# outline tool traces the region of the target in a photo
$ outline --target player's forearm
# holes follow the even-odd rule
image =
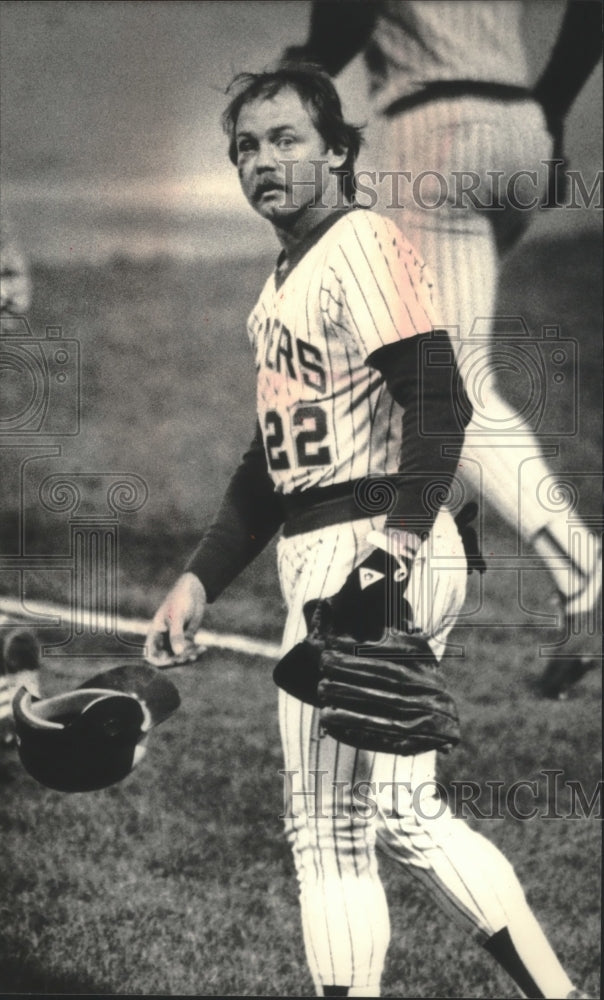
[[[549,61],[534,89],[535,96],[543,105],[550,120],[564,118],[600,58],[602,50],[602,4],[597,0],[569,0],[560,31]]]
[[[370,363],[382,373],[392,397],[403,409],[403,435],[396,503],[389,514],[389,524],[403,526],[410,531],[427,529],[445,500],[456,471],[463,443],[464,429],[470,418],[471,406],[458,377],[452,347],[447,334],[443,332],[438,341],[439,354],[449,351],[452,365],[427,364],[428,353],[421,346],[431,334],[419,335],[381,349],[371,356]]]
[[[217,516],[188,562],[186,568],[200,579],[205,589],[209,603],[215,600],[220,594],[259,553],[276,533],[283,520],[283,515],[280,496],[274,492],[274,487],[268,471],[259,430],[230,482]]]
[[[351,0],[335,2],[328,0],[315,0],[311,9],[309,36],[303,46],[290,49],[286,54],[291,58],[302,58],[319,64],[332,75],[338,74],[365,46],[374,25],[377,13],[377,5],[366,0]]]

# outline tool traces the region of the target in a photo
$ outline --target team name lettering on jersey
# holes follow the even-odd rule
[[[321,393],[325,392],[326,384],[325,370],[321,353],[318,348],[298,338],[294,338],[290,330],[276,317],[266,319],[264,338],[265,342],[264,367],[279,373],[285,370],[292,379],[301,379],[305,384]]]

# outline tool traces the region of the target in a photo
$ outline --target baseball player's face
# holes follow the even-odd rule
[[[327,149],[307,110],[294,90],[286,88],[271,98],[260,98],[244,105],[240,112],[236,126],[237,166],[242,189],[251,206],[263,217],[277,226],[285,229],[299,217],[300,213],[312,205],[333,210],[338,203],[336,179],[328,170],[342,166],[347,153],[337,154]]]

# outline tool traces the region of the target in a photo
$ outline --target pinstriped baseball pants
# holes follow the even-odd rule
[[[525,539],[530,540],[549,520],[538,500],[539,486],[550,473],[532,429],[499,394],[496,369],[502,358],[493,356],[492,320],[497,314],[496,298],[501,256],[523,236],[546,189],[547,167],[542,163],[551,156],[552,146],[541,107],[530,100],[503,102],[472,97],[428,102],[391,118],[384,118],[376,166],[381,171],[407,171],[411,180],[401,179],[396,197],[386,187],[376,208],[390,214],[433,272],[438,294],[437,325],[449,328],[456,351],[458,365],[474,409],[474,418],[466,429],[459,474],[475,489],[487,488],[489,500],[512,525],[517,526]],[[528,371],[519,371],[517,384],[530,383],[533,394],[549,392],[548,384],[535,384]],[[507,330],[503,322],[497,353],[505,352],[505,334],[514,335],[514,324]],[[510,356],[507,363],[522,366],[522,358]]]
[[[286,787],[285,822],[299,881],[303,932],[308,963],[319,995],[323,985],[343,985],[365,990],[363,996],[377,995],[390,933],[387,903],[379,874],[375,851],[376,843],[413,878],[421,881],[448,913],[482,941],[508,924],[505,906],[515,907],[523,895],[512,868],[495,847],[453,815],[435,792],[435,752],[405,757],[354,750],[319,732],[318,711],[280,690],[279,717],[284,754]],[[309,600],[335,594],[349,573],[371,550],[365,538],[372,527],[382,528],[383,519],[355,521],[279,540],[278,553],[279,576],[288,611],[282,647],[283,654],[306,634],[303,606]],[[405,595],[413,610],[415,622],[426,631],[436,656],[441,657],[448,634],[463,603],[466,589],[466,563],[462,543],[451,515],[443,509],[438,516],[430,536],[419,551]]]

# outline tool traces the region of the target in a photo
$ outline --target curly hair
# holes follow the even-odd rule
[[[282,90],[288,88],[294,90],[307,110],[316,129],[328,148],[337,153],[347,152],[346,159],[337,172],[343,194],[351,202],[355,201],[356,188],[354,167],[362,141],[362,128],[345,121],[339,96],[331,79],[321,68],[312,63],[281,63],[276,69],[258,73],[244,72],[237,74],[227,88],[226,93],[232,97],[222,116],[222,126],[229,140],[228,154],[232,163],[237,164],[236,128],[239,115],[243,106],[258,98],[271,99]]]

